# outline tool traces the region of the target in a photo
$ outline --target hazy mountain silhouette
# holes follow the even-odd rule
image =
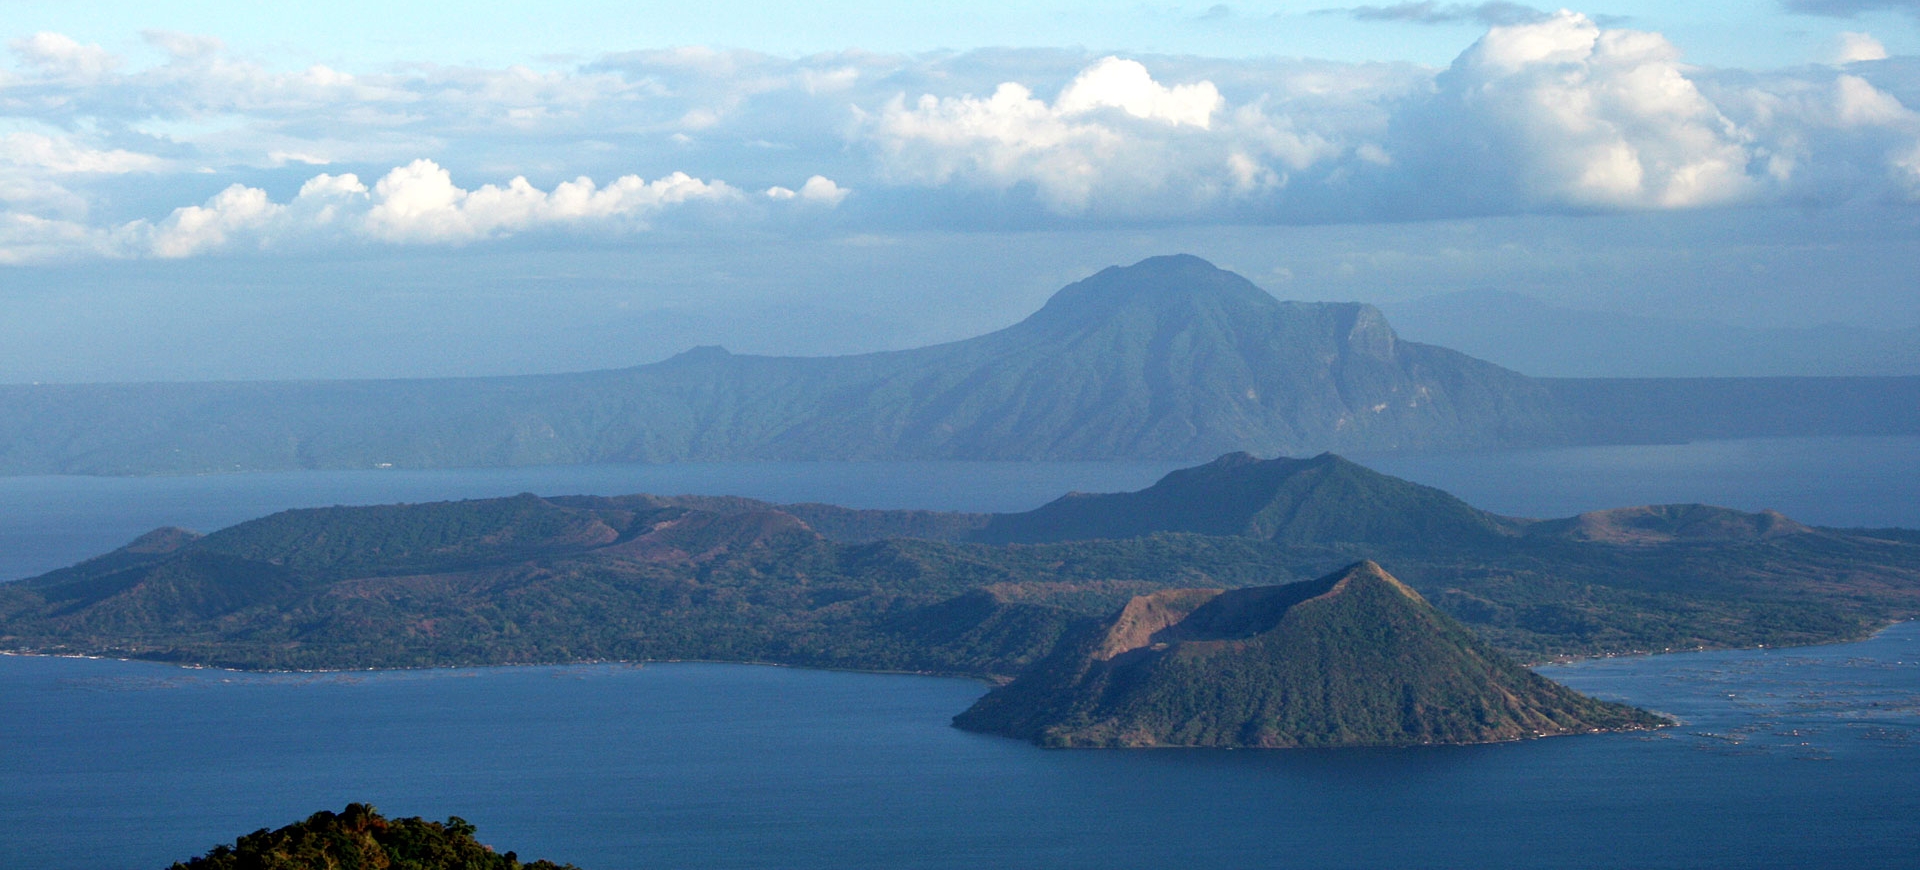
[[[736,459],[1038,458],[1199,458],[1239,449],[1270,453],[1535,443],[1567,438],[1570,425],[1543,388],[1514,373],[1445,349],[1400,341],[1377,310],[1362,304],[1280,302],[1245,279],[1191,256],[1169,256],[1108,269],[1059,291],[1040,311],[1011,327],[976,338],[907,351],[820,358],[760,357],[702,347],[649,366],[572,375],[430,380],[0,387],[0,468],[13,473],[127,473],[303,467],[451,466]]]
[[[1166,256],[1105,270],[1058,292],[1039,312],[1007,328],[970,339],[905,351],[811,358],[735,355],[716,347],[698,348],[652,365],[579,374],[424,380],[0,386],[0,474],[136,474],[308,468],[467,467],[642,461],[970,459],[1201,459],[1237,450],[1268,454],[1428,450],[1762,435],[1920,433],[1920,378],[1598,380],[1534,379],[1454,351],[1400,339],[1378,310],[1364,304],[1284,302],[1194,256]]]

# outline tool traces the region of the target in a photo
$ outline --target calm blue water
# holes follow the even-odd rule
[[[488,843],[589,868],[1206,868],[1920,867],[1920,625],[1908,623],[1861,644],[1771,652],[1690,654],[1553,667],[1551,675],[1586,690],[1679,714],[1689,724],[1654,735],[1599,735],[1489,746],[1399,750],[1062,752],[956,731],[945,723],[983,690],[970,681],[720,665],[585,666],[325,675],[250,675],[113,661],[0,657],[0,838],[9,868],[158,868],[242,833],[362,799],[390,814],[467,817]]]
[[[1689,724],[1666,732],[1401,751],[1061,753],[955,731],[945,723],[983,691],[967,681],[716,665],[601,666],[317,675],[251,675],[110,661],[0,657],[0,868],[158,868],[248,831],[361,799],[392,815],[465,816],[498,846],[600,870],[640,867],[1646,867],[1917,867],[1920,851],[1920,628],[1909,623],[1861,645],[1600,661],[1547,669],[1576,687],[1676,714]],[[1071,489],[1111,491],[1144,487],[1174,464],[883,463],[642,466],[418,472],[333,472],[135,479],[0,478],[0,577],[26,576],[99,553],[163,523],[209,530],[288,507],[509,495],[696,491],[879,507],[1020,511]],[[1549,516],[1635,503],[1701,501],[1751,509],[1773,507],[1815,524],[1920,526],[1920,439],[1793,439],[1371,459],[1376,468],[1442,487],[1500,513]]]
[[[892,462],[888,463],[738,463],[439,470],[334,471],[139,478],[41,477],[0,478],[0,580],[36,575],[112,549],[157,526],[177,525],[205,532],[287,508],[492,497],[527,491],[545,495],[638,493],[741,495],[781,502],[815,501],[865,508],[916,508],[974,511],[1026,511],[1069,491],[1120,491],[1142,488],[1183,463]],[[1418,456],[1364,457],[1360,460],[1382,471],[1443,488],[1482,508],[1514,516],[1559,517],[1595,509],[1653,503],[1703,502],[1748,510],[1774,508],[1802,521],[1821,525],[1920,527],[1920,437],[1766,439],[1673,445],[1573,448]]]

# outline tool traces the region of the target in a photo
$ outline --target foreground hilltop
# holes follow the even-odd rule
[[[350,802],[340,814],[322,810],[299,822],[273,830],[262,829],[238,838],[233,845],[219,845],[205,855],[171,865],[167,870],[358,870],[362,868],[405,868],[409,870],[580,870],[572,865],[539,860],[524,864],[513,851],[501,853],[475,839],[476,827],[455,815],[443,823],[414,818],[385,819],[370,805]]]
[[[1250,746],[1395,745],[1490,742],[1560,734],[1656,727],[1665,720],[1628,706],[1591,699],[1535,674],[1494,650],[1370,560],[1311,581],[1253,588],[1168,590],[1136,597],[1112,617],[1062,641],[1053,654],[954,719],[961,728],[1024,738],[1049,746]]]

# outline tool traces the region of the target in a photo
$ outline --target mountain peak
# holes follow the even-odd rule
[[[998,543],[1140,537],[1163,531],[1251,537],[1289,544],[1366,543],[1390,550],[1405,547],[1457,545],[1511,535],[1517,531],[1509,520],[1479,510],[1442,491],[1380,473],[1328,452],[1309,459],[1280,458],[1265,460],[1237,451],[1203,465],[1171,471],[1149,488],[1135,492],[1078,496],[1059,499],[1027,513],[995,515],[976,535],[980,541]]]
[[[1232,310],[1275,309],[1281,304],[1272,296],[1243,277],[1191,254],[1151,257],[1129,266],[1112,266],[1056,292],[1034,317],[1043,322],[1061,320],[1084,324],[1130,307],[1145,306],[1159,308],[1171,305],[1224,306]]]
[[[1226,590],[1168,590],[1134,598],[1107,622],[1061,644],[1054,653],[1009,684],[994,690],[954,720],[959,727],[1021,737],[1056,746],[1320,746],[1482,742],[1598,730],[1644,728],[1660,723],[1651,714],[1583,696],[1528,671],[1473,636],[1372,561],[1362,561],[1320,579],[1284,585]]]
[[[174,526],[167,526],[154,529],[138,537],[122,548],[125,553],[162,555],[171,553],[203,537],[200,533]]]
[[[1750,513],[1727,508],[1697,504],[1669,504],[1619,508],[1587,512],[1571,518],[1544,522],[1528,532],[1535,537],[1561,537],[1574,540],[1629,545],[1654,545],[1681,542],[1751,542],[1813,532],[1810,528],[1772,510]]]

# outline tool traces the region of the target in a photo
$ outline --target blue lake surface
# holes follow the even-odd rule
[[[946,721],[984,690],[971,681],[710,664],[605,665],[333,674],[245,674],[106,660],[0,657],[0,835],[10,868],[158,868],[245,833],[359,799],[391,815],[461,816],[477,824],[484,842],[589,868],[1257,868],[1916,867],[1920,854],[1920,625],[1905,623],[1861,644],[1604,660],[1546,669],[1575,687],[1679,715],[1687,724],[1653,734],[1582,736],[1473,747],[1315,751],[1053,751],[951,729]]]
[[[1920,627],[1907,623],[1857,645],[1591,661],[1542,670],[1581,689],[1677,715],[1687,724],[1652,735],[1611,735],[1422,750],[1052,752],[947,726],[985,687],[969,681],[724,665],[616,665],[334,674],[244,674],[115,661],[0,657],[0,868],[159,868],[250,831],[365,800],[391,815],[464,816],[488,843],[588,868],[1171,867],[1920,867]],[[539,494],[710,493],[861,506],[1014,511],[1068,492],[1139,489],[1181,463],[752,463],[430,471],[311,472],[194,477],[0,479],[0,578],[28,576],[100,553],[160,524],[209,530],[290,507]],[[1707,502],[1747,509],[1771,507],[1818,525],[1920,527],[1920,438],[1797,439],[1365,458],[1374,468],[1447,489],[1490,511],[1543,517],[1638,503]]]

